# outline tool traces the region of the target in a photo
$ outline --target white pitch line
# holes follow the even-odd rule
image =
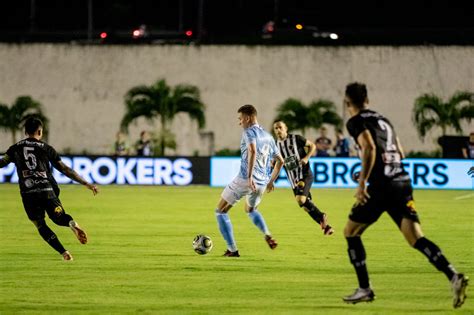
[[[466,199],[474,197],[474,193],[469,193],[471,194],[463,195],[459,196],[454,198],[454,200],[459,200]]]

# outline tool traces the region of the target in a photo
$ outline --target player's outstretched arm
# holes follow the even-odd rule
[[[0,168],[2,168],[6,166],[11,162],[9,157],[7,156],[9,155],[4,155],[4,157],[0,159]]]
[[[373,167],[375,163],[376,155],[376,147],[373,138],[368,130],[365,130],[359,135],[357,140],[360,146],[361,152],[361,160],[362,166],[359,177],[359,185],[355,196],[358,202],[356,203],[365,204],[370,197],[367,191],[367,182],[370,175]]]
[[[401,154],[401,158],[403,159],[405,158],[405,154],[402,145],[401,147],[401,143],[398,137],[396,137],[396,141]]]
[[[248,154],[248,184],[252,191],[256,191],[256,187],[254,182],[253,181],[253,172],[256,161],[256,154],[257,150],[256,147],[256,143],[251,143],[247,146]]]
[[[273,169],[269,183],[267,185],[266,191],[269,192],[273,191],[274,189],[274,183],[275,181],[278,177],[282,168],[284,161],[281,155],[277,154],[274,158],[275,163]]]
[[[80,176],[72,169],[66,165],[61,161],[59,161],[59,162],[55,164],[55,167],[62,173],[71,179],[85,186],[92,191],[95,196],[99,191],[97,186],[87,182],[87,181]]]
[[[305,148],[307,148],[307,155],[302,159],[300,161],[301,164],[304,165],[308,163],[310,158],[315,154],[316,150],[316,145],[312,142],[306,139]]]

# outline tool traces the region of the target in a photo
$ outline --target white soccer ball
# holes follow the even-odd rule
[[[210,252],[213,246],[213,243],[210,237],[202,234],[199,234],[194,238],[193,243],[193,247],[195,252],[200,255],[204,255]]]

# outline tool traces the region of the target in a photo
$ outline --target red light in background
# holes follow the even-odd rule
[[[140,30],[133,30],[132,34],[134,38],[138,38],[141,34],[140,35]]]
[[[102,32],[101,34],[100,32],[100,38],[103,39],[107,38],[108,34],[106,32]]]
[[[264,25],[262,30],[264,34],[269,34],[274,32],[275,30],[275,23],[273,21],[269,21]]]
[[[191,37],[193,34],[192,30],[187,30],[185,33],[186,36]]]

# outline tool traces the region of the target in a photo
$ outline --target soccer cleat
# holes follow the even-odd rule
[[[323,234],[326,235],[331,235],[334,233],[334,229],[328,224],[327,215],[324,213],[320,223],[321,229],[323,230]]]
[[[458,308],[462,306],[464,302],[467,297],[466,292],[467,287],[469,278],[463,274],[461,273],[457,273],[459,274],[455,274],[451,280],[451,284],[453,293],[453,306],[454,308]]]
[[[64,251],[66,252],[62,253],[63,260],[66,261],[73,261],[73,258],[69,251]]]
[[[85,232],[75,221],[71,220],[69,223],[69,225],[74,234],[81,244],[86,244],[87,242],[87,236]]]
[[[324,228],[323,233],[325,235],[332,235],[334,233],[334,229],[329,225],[328,225]]]
[[[225,257],[240,257],[240,255],[238,251],[238,250],[234,252],[231,251],[227,249],[225,253],[222,255]]]
[[[343,297],[343,301],[347,303],[350,303],[355,304],[361,302],[370,302],[374,300],[375,299],[375,295],[372,289],[370,288],[362,289],[364,288],[357,288],[354,293],[354,294],[347,296]]]
[[[274,249],[278,246],[278,244],[275,239],[274,239],[269,235],[265,235],[265,240],[270,248],[273,250]]]

